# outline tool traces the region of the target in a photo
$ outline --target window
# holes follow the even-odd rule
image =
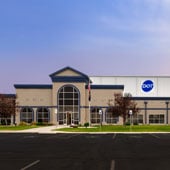
[[[95,124],[99,124],[100,122],[101,115],[99,113],[100,108],[96,107],[95,107],[91,109],[91,123]]]
[[[58,114],[58,118],[59,124],[78,124],[79,122],[79,105],[80,97],[79,92],[77,88],[71,85],[66,85],[61,88],[58,93],[58,109],[59,113]]]
[[[0,125],[10,125],[11,123],[11,115],[10,114],[0,113]]]
[[[32,108],[26,107],[24,109],[23,107],[20,113],[20,120],[24,122],[29,123],[33,122],[34,113]]]
[[[37,122],[42,123],[49,123],[50,119],[50,113],[48,109],[44,107],[37,109]]]
[[[138,122],[139,124],[143,124],[143,115],[140,114],[136,117],[138,118]]]
[[[143,115],[141,114],[134,114],[136,115],[132,115],[132,119],[131,121],[129,116],[127,119],[127,122],[133,121],[133,123],[134,125],[139,124],[143,124],[144,123],[143,120]]]
[[[106,123],[111,124],[117,124],[119,120],[119,118],[118,114],[116,114],[114,113],[114,109],[115,108],[111,107],[107,109],[106,116]]]
[[[149,123],[152,124],[164,124],[164,114],[160,114],[156,115],[151,114],[150,116],[149,114]]]

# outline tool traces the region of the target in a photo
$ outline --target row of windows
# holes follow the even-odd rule
[[[158,114],[160,115],[149,115],[149,124],[163,124],[164,122],[164,115],[162,114]]]
[[[91,113],[91,123],[95,124],[99,124],[102,120],[103,122],[103,118],[102,115],[99,114],[99,110],[101,109],[98,108],[92,108]],[[106,112],[105,117],[106,115],[105,119],[106,123],[110,124],[114,124],[118,123],[119,119],[119,117],[114,115],[110,112]]]
[[[28,123],[30,123],[34,121],[34,112],[32,108],[27,107],[22,109],[21,108],[20,117],[20,121]],[[37,111],[37,116],[36,114],[37,118],[37,122],[40,123],[49,123],[50,121],[50,112],[47,108],[43,107],[42,108],[38,108]]]
[[[60,112],[59,115],[59,124],[68,124],[68,120],[70,124],[71,123],[78,124],[79,120],[79,114],[75,112],[71,114],[69,117],[66,113]],[[30,123],[34,121],[34,112],[32,108],[26,107],[27,108],[23,108],[20,113],[20,117],[21,121],[25,122]],[[38,108],[37,111],[37,122],[44,122],[48,123],[50,120],[50,113],[48,109],[43,107],[44,108]],[[160,114],[156,115],[150,114],[149,117],[149,124],[162,124],[165,122],[165,118],[164,114]],[[102,116],[100,116],[98,112],[99,110],[100,109],[96,109],[91,111],[91,123],[100,123],[101,119],[103,120]],[[119,117],[115,116],[110,112],[107,112],[106,115],[105,119],[106,123],[110,124],[114,124],[118,123],[119,119]],[[2,115],[0,115],[0,124],[9,124],[11,119],[10,117],[5,117]],[[143,115],[139,115],[133,119],[133,122],[142,123],[143,125]]]
[[[66,99],[65,100],[61,99],[63,100],[59,100],[59,105],[78,105],[79,101],[78,100],[68,99],[70,100]]]
[[[78,93],[72,93],[74,92],[70,93],[66,93],[60,92],[59,94],[59,98],[66,98],[70,99],[75,98],[75,99],[78,98]]]
[[[165,122],[165,115],[163,114],[153,115],[155,114],[150,114],[149,117],[149,124],[164,124]],[[99,115],[99,109],[96,108],[96,109],[91,110],[91,123],[98,124],[101,122],[101,118],[103,122],[103,117]],[[106,112],[105,117],[105,119],[106,123],[111,124],[117,124],[119,122],[119,118],[118,116],[114,116],[111,112]],[[135,117],[133,117],[133,123],[142,124],[144,123],[144,119],[143,115],[138,115]],[[128,117],[127,121],[130,121]]]

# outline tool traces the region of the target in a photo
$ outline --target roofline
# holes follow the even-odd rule
[[[140,100],[144,101],[151,100],[159,100],[170,101],[170,97],[132,97],[133,100]]]
[[[98,78],[100,77],[103,78],[104,77],[115,78],[113,77],[118,78],[119,77],[124,78],[122,77],[129,78],[170,78],[170,76],[158,76],[160,75],[154,76],[150,76],[146,75],[148,76],[141,75],[143,76],[138,75],[140,76],[136,75],[135,77],[135,75],[131,76],[113,76],[115,75],[111,76],[113,75],[106,76],[102,75],[103,76],[98,75],[96,76],[89,76],[89,78],[94,78],[94,77]]]
[[[124,90],[124,85],[91,85],[91,89],[119,89]],[[88,89],[88,85],[87,84],[85,88]]]
[[[72,70],[72,71],[77,73],[89,79],[89,76],[71,67],[67,66],[68,67],[65,67],[49,75],[51,77],[52,77],[57,74],[62,72],[68,69]]]
[[[1,93],[0,95],[2,95],[9,98],[16,98],[16,94],[5,94]]]
[[[14,87],[17,89],[52,89],[52,85],[46,84],[14,84]]]

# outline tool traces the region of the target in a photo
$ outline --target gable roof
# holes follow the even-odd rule
[[[49,75],[51,78],[53,83],[54,82],[83,82],[88,83],[90,79],[87,75],[83,73],[68,66],[66,67],[64,67],[64,68],[57,71]],[[62,74],[60,73],[67,71],[68,70],[69,70],[77,74],[76,76],[74,75],[68,75],[68,76],[66,75],[62,76],[58,74]]]

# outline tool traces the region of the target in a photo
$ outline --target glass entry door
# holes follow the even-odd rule
[[[67,125],[71,125],[73,121],[71,120],[73,120],[72,115],[72,113],[70,112],[65,112],[64,115],[64,124]]]

